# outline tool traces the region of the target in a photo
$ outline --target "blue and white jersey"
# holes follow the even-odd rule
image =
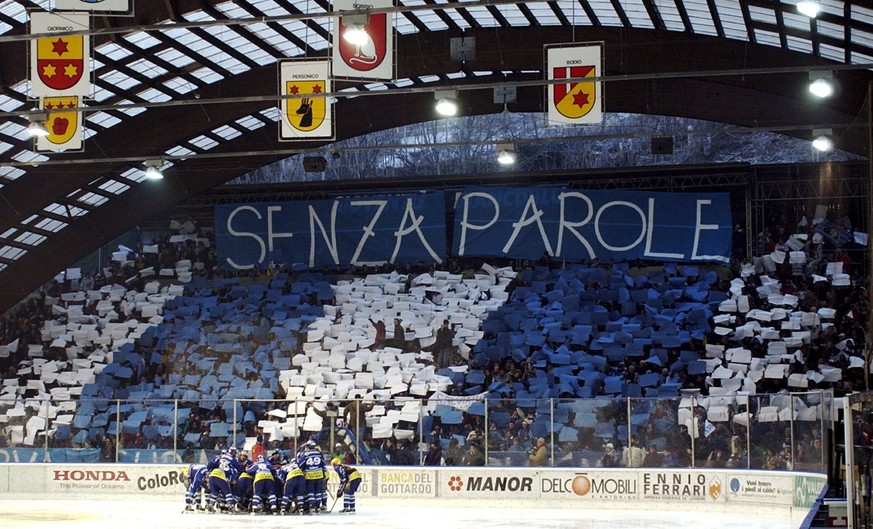
[[[203,481],[209,472],[206,465],[200,464],[191,464],[188,469],[189,490],[193,492],[199,490],[203,483]]]
[[[266,461],[262,461],[256,463],[249,468],[248,473],[254,474],[256,483],[259,481],[266,479],[273,480],[275,477],[273,465]]]
[[[306,479],[324,479],[327,466],[324,457],[321,451],[317,449],[307,449],[300,453],[297,458],[296,463],[303,472]]]
[[[296,461],[294,461],[282,466],[277,472],[277,477],[284,482],[289,479],[299,476],[301,477],[305,475],[299,467]]]
[[[187,477],[190,482],[194,481],[198,473],[202,475],[205,474],[206,469],[206,465],[200,464],[191,464],[188,468],[187,473]]]
[[[228,453],[223,453],[215,458],[206,466],[210,471],[210,476],[220,478],[229,482],[235,479],[239,474],[241,470],[238,460],[232,455]]]
[[[347,482],[356,479],[361,479],[361,475],[357,469],[353,467],[346,465],[340,464],[333,467],[339,478],[340,482]]]

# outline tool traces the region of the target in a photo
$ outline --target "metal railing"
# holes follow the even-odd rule
[[[316,439],[325,452],[334,452],[336,444],[358,464],[425,464],[511,466],[538,464],[560,467],[645,466],[742,468],[826,471],[833,414],[830,390],[788,394],[712,396],[691,395],[673,398],[493,399],[441,395],[427,399],[317,401],[313,400],[140,400],[18,401],[0,401],[0,462],[95,462],[162,463],[205,461],[215,452],[228,447],[249,448],[259,435],[266,451],[279,450],[291,455],[304,440]],[[531,457],[540,438],[547,454],[541,464]]]

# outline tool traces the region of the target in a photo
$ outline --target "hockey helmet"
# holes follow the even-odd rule
[[[333,466],[335,467],[340,465],[341,463],[340,459],[338,457],[334,457],[331,461],[331,466]]]

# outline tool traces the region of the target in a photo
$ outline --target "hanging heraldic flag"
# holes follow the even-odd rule
[[[371,13],[345,16],[339,16],[334,26],[332,55],[334,76],[371,79],[394,79],[392,17],[387,13]],[[333,4],[333,12],[356,11],[394,7],[392,0],[368,0],[364,3],[359,0],[335,0]],[[354,33],[353,43],[349,41],[350,32]]]
[[[330,98],[321,95],[332,91],[332,84],[330,78],[330,61],[305,61],[292,60],[279,62],[280,94],[301,97],[282,99],[280,107],[280,141],[308,140],[334,137],[333,107]]]
[[[601,57],[602,43],[547,48],[547,73],[549,81],[558,81],[547,85],[548,125],[567,124],[585,124],[600,123],[602,119],[603,98],[602,83],[598,81],[585,81],[586,78],[602,77]],[[564,83],[561,79],[568,79]]]
[[[33,97],[54,96],[77,96],[86,97],[90,96],[90,41],[86,35],[64,36],[49,36],[31,40],[30,74],[32,85],[32,93]],[[68,33],[78,31],[88,31],[90,15],[81,13],[58,14],[39,12],[32,12],[31,17],[31,34]]]
[[[131,12],[131,0],[55,0],[55,9],[64,11],[68,10],[77,11],[114,12]]]
[[[68,151],[81,151],[83,147],[83,128],[81,112],[72,109],[79,107],[79,98],[75,96],[66,96],[62,97],[47,97],[42,99],[41,106],[48,114],[48,118],[45,124],[49,131],[49,136],[37,137],[36,142],[36,150],[57,152]]]

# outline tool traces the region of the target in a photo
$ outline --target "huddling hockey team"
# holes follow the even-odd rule
[[[297,514],[306,515],[329,511],[327,485],[329,473],[324,456],[314,441],[309,440],[301,447],[293,460],[284,459],[280,450],[274,450],[268,458],[261,454],[253,461],[235,448],[224,450],[207,464],[190,464],[182,473],[188,486],[185,497],[186,511],[197,511],[238,513]],[[331,460],[330,465],[339,477],[340,484],[338,494],[343,494],[343,508],[338,512],[352,515],[355,511],[355,494],[361,482],[361,473],[336,457]]]

